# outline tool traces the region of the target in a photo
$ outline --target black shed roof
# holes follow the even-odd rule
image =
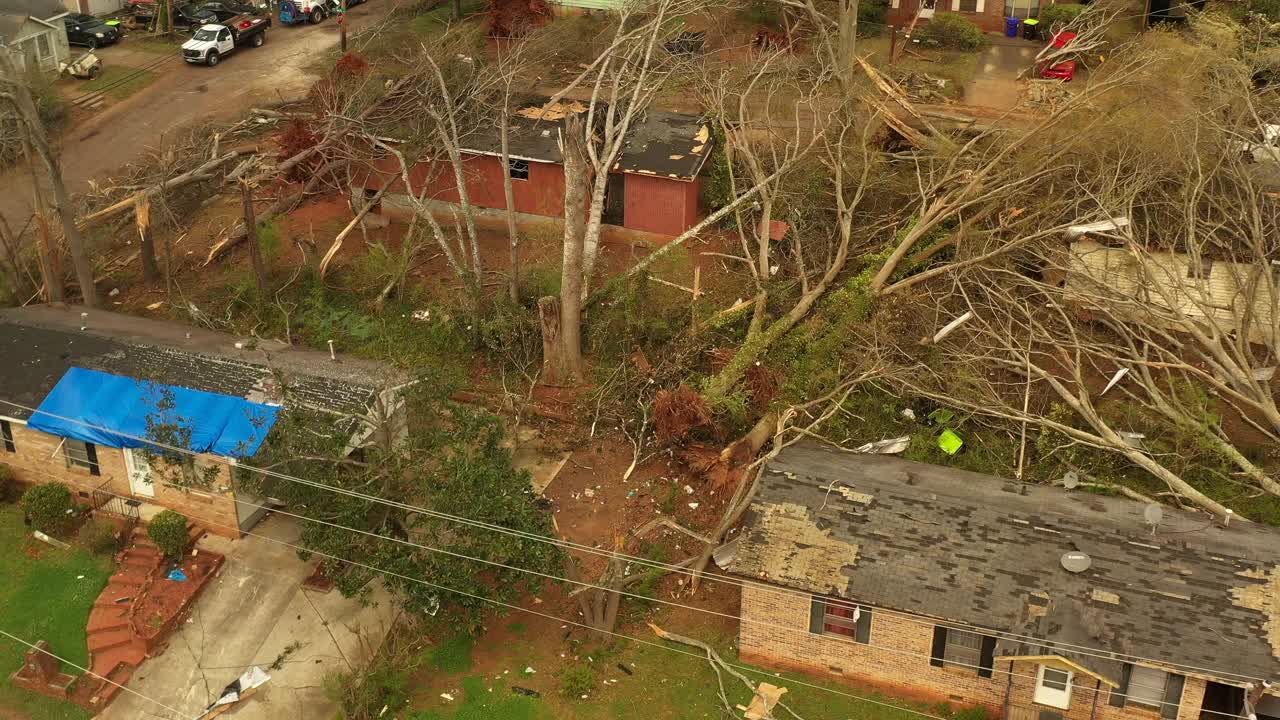
[[[1043,485],[1030,486],[983,475],[879,455],[848,454],[821,447],[801,445],[786,449],[768,464],[728,569],[736,574],[787,587],[1028,638],[999,641],[998,656],[1057,655],[1075,661],[1101,677],[1118,681],[1120,662],[1106,653],[1078,652],[1081,647],[1105,649],[1125,656],[1149,658],[1230,682],[1280,676],[1280,530],[1237,520],[1225,529],[1202,515],[1166,508],[1155,534],[1145,520],[1143,503]],[[1068,572],[1060,562],[1067,552],[1086,552],[1092,563],[1083,573]]]
[[[649,109],[633,120],[625,148],[615,168],[619,172],[648,175],[690,181],[698,176],[711,152],[710,128],[699,116]],[[560,136],[564,117],[569,114],[581,114],[589,110],[586,103],[568,100],[549,105],[543,100],[523,102],[512,114],[508,137],[509,154],[516,159],[561,163]],[[482,127],[466,136],[462,141],[465,151],[498,156],[501,152],[500,128]]]

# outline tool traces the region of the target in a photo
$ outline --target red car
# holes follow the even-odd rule
[[[1069,60],[1064,62],[1042,64],[1039,73],[1040,77],[1046,79],[1058,79],[1069,83],[1074,77],[1077,61]],[[1051,42],[1051,47],[1056,50],[1064,49],[1078,34],[1070,31],[1061,31],[1055,33]]]

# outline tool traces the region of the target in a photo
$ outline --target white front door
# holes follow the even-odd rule
[[[1040,665],[1033,699],[1035,703],[1062,709],[1069,709],[1072,689],[1073,672],[1044,665]]]
[[[155,497],[155,487],[151,477],[151,471],[147,454],[143,449],[127,448],[124,450],[126,468],[128,472],[131,492],[135,496]]]
[[[920,0],[920,7],[918,17],[922,19],[928,19],[933,17],[936,8],[937,0]]]

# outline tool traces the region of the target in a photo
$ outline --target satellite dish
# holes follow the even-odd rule
[[[1063,485],[1068,489],[1075,489],[1080,485],[1077,473],[1073,471],[1068,471],[1063,478]]]
[[[1078,551],[1073,551],[1062,554],[1060,561],[1063,568],[1072,573],[1081,573],[1088,569],[1091,565],[1091,558],[1086,553]]]
[[[1161,523],[1163,519],[1163,510],[1162,506],[1156,503],[1147,504],[1144,510],[1144,518],[1146,522],[1153,525],[1157,525]]]

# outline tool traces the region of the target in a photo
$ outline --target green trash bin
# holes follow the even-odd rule
[[[1023,21],[1023,38],[1031,41],[1040,40],[1039,27],[1039,20],[1032,18]]]

